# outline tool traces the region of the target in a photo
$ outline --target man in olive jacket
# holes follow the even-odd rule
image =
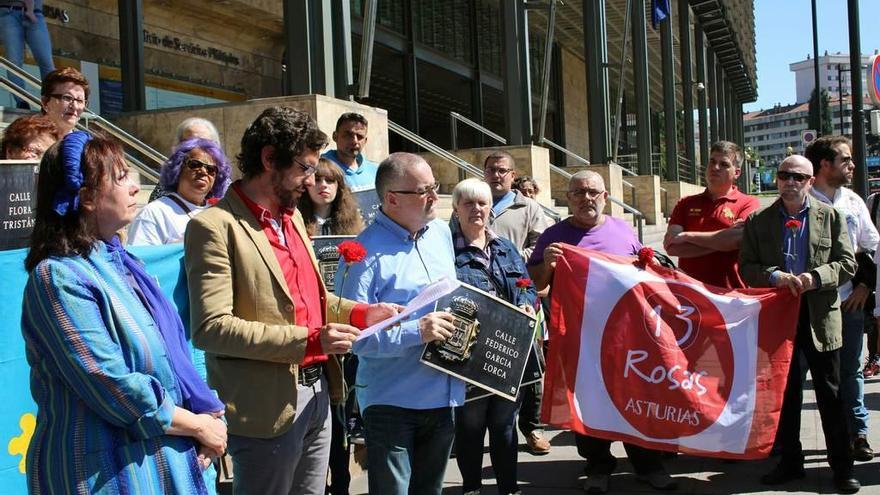
[[[842,321],[837,287],[852,277],[856,270],[854,252],[848,237],[845,217],[831,207],[809,197],[808,192],[814,181],[812,163],[802,156],[792,155],[782,162],[777,173],[777,184],[781,198],[770,206],[751,215],[747,221],[740,253],[740,274],[749,287],[773,287],[786,288],[801,297],[800,312],[777,438],[782,450],[781,462],[761,480],[766,484],[774,485],[805,477],[804,459],[799,438],[804,379],[807,369],[801,365],[803,355],[812,375],[823,429],[836,488],[845,493],[855,493],[861,486],[852,473],[853,458],[850,449],[844,405],[839,395],[839,354],[842,343]]]
[[[205,350],[208,380],[226,406],[229,435],[228,448],[233,460],[234,493],[286,494],[324,494],[330,443],[329,403],[343,399],[342,375],[338,361],[327,355],[348,352],[361,327],[380,321],[397,312],[398,306],[382,304],[365,305],[339,298],[326,291],[301,214],[295,208],[297,200],[314,181],[315,166],[327,139],[310,116],[283,106],[266,109],[245,131],[238,160],[244,179],[235,182],[222,200],[190,221],[185,234],[185,262],[190,295],[192,339],[196,346]]]

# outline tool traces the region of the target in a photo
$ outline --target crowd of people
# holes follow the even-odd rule
[[[603,175],[587,170],[572,175],[566,195],[571,216],[560,221],[533,200],[541,190],[534,178],[518,175],[514,156],[500,149],[485,156],[482,179],[465,179],[452,188],[452,220],[437,219],[439,184],[430,165],[419,155],[395,152],[377,164],[363,157],[370,125],[361,114],[343,113],[329,139],[309,115],[283,106],[266,109],[244,131],[237,157],[238,181],[211,122],[189,118],[176,129],[176,144],[161,171],[161,195],[137,212],[137,193],[119,143],[74,130],[89,97],[88,81],[72,68],[51,71],[44,77],[41,114],[21,118],[9,126],[1,143],[4,159],[40,160],[34,231],[25,265],[30,276],[23,299],[22,328],[39,417],[26,461],[30,493],[82,492],[99,493],[214,493],[213,461],[231,457],[234,493],[348,494],[351,443],[366,442],[370,493],[440,493],[449,457],[454,451],[466,494],[481,493],[484,438],[488,432],[490,458],[500,494],[519,494],[517,427],[533,456],[551,451],[540,420],[542,383],[523,385],[515,402],[493,395],[469,401],[465,382],[420,363],[423,345],[449,338],[455,328],[451,313],[426,308],[391,328],[358,339],[361,330],[397,314],[420,290],[443,277],[459,279],[534,315],[541,315],[564,244],[620,255],[636,255],[642,246],[628,223],[604,213],[608,193]],[[811,371],[836,488],[848,494],[859,490],[852,462],[872,460],[862,380],[878,366],[870,357],[862,373],[863,333],[874,326],[878,213],[848,188],[854,169],[849,141],[842,137],[824,137],[782,163],[776,176],[780,199],[766,208],[736,187],[744,156],[733,142],[714,142],[707,160],[704,192],[681,199],[673,211],[663,245],[685,274],[718,288],[779,287],[803,298],[776,444],[781,462],[761,480],[771,486],[804,477],[804,457],[799,438],[804,376]],[[124,246],[182,243],[190,309],[186,325],[143,266]],[[339,269],[331,291],[322,277],[311,241],[313,236],[354,236],[366,251],[364,261]],[[586,459],[587,493],[607,493],[616,463],[607,440],[577,434],[577,452]],[[636,476],[657,490],[676,489],[659,452],[624,443]],[[355,194],[374,189],[382,208],[368,222],[362,217]],[[543,332],[537,332],[536,352],[553,350]],[[876,339],[869,342],[868,356],[878,354]]]

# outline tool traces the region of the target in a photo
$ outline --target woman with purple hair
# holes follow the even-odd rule
[[[128,243],[132,245],[157,245],[182,242],[186,226],[189,220],[224,195],[231,181],[231,170],[227,159],[219,145],[214,141],[198,138],[194,138],[182,142],[176,147],[168,161],[163,165],[159,183],[162,189],[172,192],[153,201],[144,207],[130,227]]]

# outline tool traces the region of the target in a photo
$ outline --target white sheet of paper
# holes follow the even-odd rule
[[[445,296],[454,291],[461,283],[456,279],[451,279],[444,277],[439,280],[427,286],[414,298],[406,306],[402,312],[396,315],[371,326],[361,331],[356,340],[360,340],[387,328],[408,317],[417,311]]]

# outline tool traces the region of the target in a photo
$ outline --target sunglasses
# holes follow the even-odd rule
[[[213,177],[217,175],[218,168],[216,165],[203,162],[199,160],[195,159],[190,159],[185,162],[187,168],[192,171],[196,171],[202,169],[204,170],[206,174]]]
[[[798,182],[803,182],[810,178],[812,175],[793,172],[782,171],[778,171],[776,175],[778,180],[785,181],[792,179]]]

